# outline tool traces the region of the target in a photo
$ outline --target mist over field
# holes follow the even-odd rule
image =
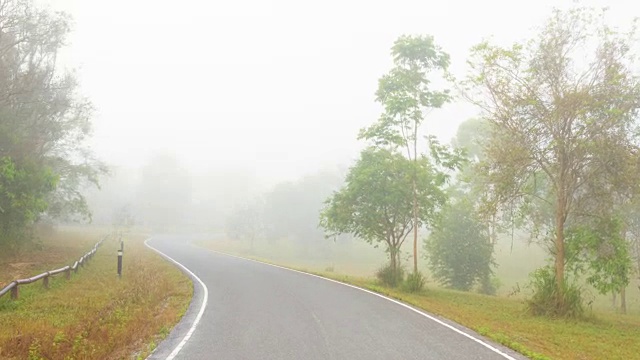
[[[626,310],[640,312],[638,284],[640,249],[635,218],[638,176],[634,163],[638,148],[636,91],[638,66],[633,24],[639,7],[628,1],[455,1],[435,3],[408,0],[363,2],[326,1],[315,5],[292,0],[216,2],[121,1],[37,0],[29,11],[20,11],[31,2],[5,0],[3,4],[0,46],[5,96],[1,97],[0,188],[5,194],[0,205],[6,226],[4,243],[15,252],[34,235],[27,230],[34,224],[87,224],[139,229],[151,233],[201,233],[219,248],[316,270],[370,277],[388,272],[391,286],[411,274],[433,286],[523,297],[531,275],[562,293],[563,281],[553,275],[574,272],[577,283],[589,283],[586,297],[605,307],[614,295],[628,288]],[[7,215],[15,206],[16,218]]]
[[[628,0],[452,1],[438,3],[414,0],[300,2],[295,0],[181,1],[0,0],[0,324],[0,358],[144,358],[149,355],[194,358],[318,358],[358,354],[363,358],[434,358],[631,359],[640,354],[640,131],[640,5]],[[370,294],[290,271],[286,267],[363,288]]]
[[[143,0],[0,0],[0,359],[209,358],[348,359],[633,359],[640,354],[640,26],[640,5],[626,0],[463,1],[435,2],[407,0],[303,2],[291,0],[185,1]]]
[[[450,57],[449,73],[460,80],[468,70],[469,48],[486,39],[503,46],[530,38],[538,31],[555,6],[565,10],[577,5],[572,1],[509,2],[505,1],[427,3],[416,1],[349,3],[331,1],[313,5],[293,1],[187,2],[177,5],[162,1],[90,3],[70,0],[42,1],[41,5],[68,12],[73,19],[67,47],[62,48],[59,65],[77,72],[80,92],[94,103],[93,134],[87,144],[109,168],[109,174],[100,178],[100,189],[93,187],[85,190],[94,225],[110,225],[127,221],[152,232],[204,233],[235,251],[290,262],[302,267],[371,276],[390,259],[382,246],[376,248],[350,234],[327,239],[318,219],[327,199],[344,185],[344,179],[367,143],[357,139],[360,130],[375,122],[385,108],[375,99],[379,79],[394,65],[390,50],[398,36],[409,34],[430,34]],[[501,233],[494,245],[494,275],[499,294],[523,295],[518,291],[534,270],[546,264],[547,252],[525,229],[512,236],[509,228]],[[429,112],[420,135],[433,135],[442,144],[473,146],[461,124],[480,115],[480,110],[456,94],[450,103]],[[607,18],[613,24],[629,23],[639,12],[636,6],[624,1],[584,1],[579,5],[609,8]],[[430,274],[423,244],[430,231],[425,227],[420,230],[418,249],[421,271]],[[410,235],[400,251],[402,266],[410,269],[413,255]],[[637,297],[626,306],[638,309]]]

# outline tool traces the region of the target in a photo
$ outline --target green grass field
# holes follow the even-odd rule
[[[548,319],[530,315],[524,310],[524,291],[514,296],[506,296],[516,284],[525,285],[529,272],[545,262],[542,250],[515,243],[512,251],[510,242],[505,242],[496,248],[496,259],[501,266],[495,272],[503,284],[497,297],[443,289],[430,281],[425,291],[418,294],[412,294],[381,286],[370,276],[386,261],[383,251],[373,248],[368,244],[355,242],[345,246],[331,243],[320,245],[320,249],[305,250],[286,242],[256,244],[252,250],[246,242],[218,240],[199,243],[203,247],[290,267],[353,284],[385,294],[462,324],[495,341],[510,347],[534,359],[640,359],[640,315],[638,311],[638,293],[630,291],[628,302],[630,313],[626,315],[618,314],[611,310],[609,297],[599,296],[586,319],[573,321]]]
[[[173,266],[145,247],[143,235],[126,236],[122,279],[118,279],[116,272],[116,251],[119,245],[118,241],[113,239],[105,241],[91,261],[68,281],[62,274],[52,279],[50,290],[44,290],[40,282],[20,287],[20,299],[15,301],[6,296],[0,299],[0,359],[118,359],[145,358],[178,321],[187,309],[193,290],[190,280]],[[42,248],[13,256],[0,258],[0,269],[13,269],[11,273],[2,271],[0,282],[8,282],[17,276],[31,276],[43,271],[69,264],[90,249],[102,233],[89,229],[64,229],[43,237]]]

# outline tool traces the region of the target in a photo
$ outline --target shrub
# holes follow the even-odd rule
[[[502,284],[499,278],[492,276],[484,276],[481,281],[478,291],[482,294],[489,295],[496,295],[498,289]]]
[[[395,287],[402,283],[404,278],[404,270],[400,265],[394,270],[389,263],[381,268],[377,271],[376,276],[381,283],[391,287]]]
[[[414,292],[418,292],[424,288],[425,282],[425,277],[419,272],[409,273],[404,283],[404,290],[414,293]]]
[[[488,280],[492,273],[493,257],[493,246],[489,240],[487,228],[475,211],[472,202],[466,198],[450,204],[444,208],[441,216],[424,244],[431,272],[435,280],[444,286],[458,290],[467,291],[479,285],[483,287],[490,284],[482,284],[482,280]],[[487,286],[486,290],[490,290]]]
[[[575,284],[565,280],[563,290],[560,295],[557,290],[554,271],[550,267],[546,266],[535,271],[531,276],[530,286],[533,291],[531,298],[527,300],[527,306],[529,311],[533,314],[539,316],[545,316],[555,318],[559,317],[570,318],[580,318],[584,313],[584,306],[580,287]]]

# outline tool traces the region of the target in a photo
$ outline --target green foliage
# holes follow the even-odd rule
[[[495,276],[486,276],[481,279],[479,290],[480,293],[487,295],[496,295],[498,290],[502,284],[499,278]]]
[[[0,243],[13,249],[18,248],[31,234],[29,226],[38,219],[39,215],[47,209],[47,197],[55,188],[58,178],[48,169],[29,163],[22,167],[17,166],[9,157],[0,158]]]
[[[407,150],[409,159],[417,159],[416,144],[418,140],[418,129],[423,122],[430,109],[439,108],[452,99],[448,89],[432,90],[432,77],[439,74],[443,75],[449,65],[449,55],[436,45],[432,36],[413,36],[403,35],[395,41],[391,52],[394,59],[394,66],[389,72],[379,79],[378,89],[376,93],[376,100],[383,105],[385,110],[376,123],[360,132],[359,138],[373,141],[378,146],[400,147]]]
[[[35,339],[29,347],[29,351],[28,358],[30,360],[41,360],[45,359],[40,355],[40,345],[39,340]]]
[[[376,278],[384,285],[391,287],[395,287],[403,283],[405,273],[402,265],[394,268],[391,264],[387,264],[382,267],[376,272]]]
[[[529,285],[533,293],[531,297],[527,300],[527,305],[528,309],[533,315],[550,317],[555,318],[561,317],[566,318],[579,318],[583,316],[584,312],[584,306],[580,288],[576,285],[564,280],[562,292],[557,289],[555,275],[553,268],[546,266],[535,271],[531,276],[531,281]]]
[[[636,198],[631,203],[629,207],[623,211],[622,215],[627,232],[625,234],[634,267],[635,276],[637,277],[637,284],[639,290],[640,288],[640,207],[637,203],[638,199]]]
[[[411,272],[407,277],[403,285],[403,290],[407,291],[411,293],[415,293],[420,291],[424,288],[425,284],[425,278],[422,273],[418,272]]]
[[[473,160],[480,160],[484,159],[484,152],[483,148],[486,141],[490,137],[489,126],[486,120],[479,118],[471,118],[461,123],[458,128],[455,137],[452,142],[453,148],[464,149],[466,154]]]
[[[377,148],[368,148],[362,152],[359,160],[349,171],[343,188],[336,192],[326,201],[326,205],[321,214],[320,223],[328,237],[344,234],[351,234],[377,246],[382,243],[390,257],[391,265],[394,269],[399,262],[399,248],[413,228],[413,183],[412,179],[415,169],[418,201],[418,225],[425,223],[433,223],[439,208],[447,199],[441,188],[444,178],[437,173],[426,158],[420,159],[416,166],[396,151]]]
[[[487,281],[492,273],[491,266],[493,262],[493,247],[489,241],[488,230],[478,219],[469,200],[461,199],[444,208],[442,215],[426,242],[425,247],[428,253],[429,264],[435,278],[445,286],[460,290],[469,291],[476,283]]]
[[[69,17],[62,13],[54,13],[36,8],[32,1],[8,0],[2,3],[0,47],[0,236],[0,245],[15,247],[31,238],[30,225],[43,216],[72,219],[90,219],[90,214],[81,190],[88,183],[97,185],[99,176],[106,171],[105,167],[94,158],[84,142],[90,133],[90,117],[92,109],[90,103],[77,94],[78,85],[73,73],[67,73],[57,70],[58,51],[64,46],[69,30]]]
[[[403,151],[413,167],[409,173],[411,177],[411,200],[413,213],[410,226],[414,233],[414,272],[418,272],[417,253],[418,229],[426,223],[418,214],[419,200],[419,192],[423,190],[418,183],[419,159],[427,156],[417,149],[420,141],[419,129],[429,111],[439,108],[452,99],[448,89],[433,90],[433,77],[440,75],[444,78],[449,64],[449,55],[436,45],[433,36],[411,36],[403,35],[396,40],[391,50],[395,67],[379,79],[375,100],[384,106],[384,111],[374,124],[360,131],[358,138],[372,142],[375,147],[380,147],[394,152]],[[443,153],[433,150],[443,150],[443,146],[431,146],[432,155]],[[440,159],[436,157],[435,165],[440,165]],[[433,145],[435,141],[432,137],[429,144]],[[406,236],[403,230],[402,242]],[[445,157],[445,162],[452,158]]]
[[[567,237],[569,260],[569,264],[575,273],[581,275],[587,275],[586,281],[602,294],[618,292],[629,284],[632,265],[628,245],[622,233],[622,221],[616,218],[612,219],[599,219],[590,226],[583,225],[568,230]]]
[[[536,238],[544,242],[553,260],[557,293],[538,292],[555,296],[547,303],[558,307],[557,312],[566,312],[562,291],[568,289],[563,284],[567,260],[567,229],[578,231],[596,215],[605,218],[639,192],[640,165],[636,150],[639,145],[637,116],[640,109],[640,78],[637,72],[637,59],[632,50],[636,33],[635,27],[628,33],[617,32],[607,26],[603,14],[589,9],[577,8],[566,11],[555,11],[537,36],[525,43],[503,48],[484,42],[473,48],[469,63],[472,69],[466,81],[465,96],[483,110],[483,119],[489,123],[490,134],[483,151],[484,159],[478,166],[478,177],[484,190],[482,195],[487,217],[508,214],[519,219],[522,227],[527,226]],[[598,261],[590,262],[597,274],[610,266]],[[592,237],[583,232],[572,239],[589,241]],[[591,282],[602,283],[607,281],[598,275]],[[585,251],[586,255],[594,255],[594,251]],[[619,250],[616,255],[625,256]]]

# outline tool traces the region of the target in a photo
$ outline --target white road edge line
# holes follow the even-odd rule
[[[166,358],[166,360],[173,360],[186,344],[194,332],[198,324],[202,317],[208,302],[208,289],[198,276],[196,276],[193,272],[183,265],[169,256],[162,252],[149,245],[147,242],[153,238],[148,238],[144,243],[147,247],[161,255],[163,257],[172,262],[181,268],[190,275],[197,280],[204,290],[204,294],[202,304],[193,324],[187,333],[182,340],[173,350]]]
[[[317,275],[293,269],[256,260],[209,249],[206,250],[226,256],[234,257],[240,259],[250,261],[298,273],[314,277],[339,284],[359,290],[379,297],[385,299],[421,315],[468,338],[509,360],[517,360],[517,359],[495,347],[459,329],[436,318],[411,306],[386,296],[360,287],[335,280]]]

